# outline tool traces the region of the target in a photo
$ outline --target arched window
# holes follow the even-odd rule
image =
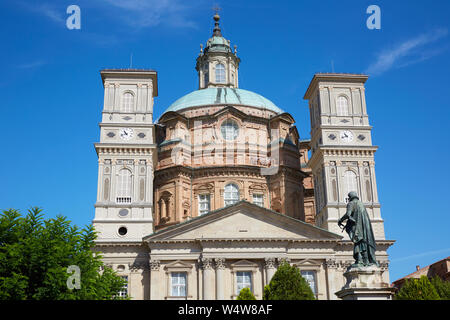
[[[357,192],[357,177],[355,173],[353,171],[349,170],[345,172],[344,177],[344,188],[345,186],[344,195],[344,196],[347,201],[348,193],[352,191]]]
[[[225,206],[233,205],[235,203],[239,201],[239,190],[238,186],[232,183],[226,185],[224,191],[224,202]]]
[[[239,127],[237,123],[233,120],[231,119],[227,119],[222,123],[221,128],[221,132],[224,139],[230,141],[235,140],[238,136],[239,131]]]
[[[216,83],[225,83],[225,66],[222,64],[217,64],[215,68]]]
[[[339,116],[347,116],[348,114],[348,101],[346,97],[342,96],[339,96],[336,102],[337,114]]]
[[[119,172],[117,182],[117,203],[131,203],[132,189],[132,175],[130,170],[126,169],[121,169]]]
[[[122,107],[122,112],[133,112],[134,106],[134,96],[132,93],[128,92],[127,92],[123,94]]]

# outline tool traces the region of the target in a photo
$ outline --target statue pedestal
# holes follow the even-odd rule
[[[351,266],[344,274],[347,281],[343,288],[339,291],[335,293],[338,298],[345,300],[391,300],[395,289],[390,287],[388,283],[383,282],[381,269],[377,266],[357,267]]]

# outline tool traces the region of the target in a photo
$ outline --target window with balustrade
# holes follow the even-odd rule
[[[119,171],[117,178],[117,191],[116,202],[119,203],[131,203],[132,199],[132,174],[130,170],[124,168]]]

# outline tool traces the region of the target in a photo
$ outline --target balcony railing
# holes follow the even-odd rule
[[[131,199],[131,197],[117,197],[116,199],[116,203],[119,204],[128,204],[132,202]]]

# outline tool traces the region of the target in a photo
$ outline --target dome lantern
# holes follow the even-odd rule
[[[236,49],[233,54],[230,44],[230,40],[224,39],[219,25],[220,17],[217,11],[213,18],[215,22],[212,37],[208,39],[205,48],[200,53],[197,59],[196,68],[199,79],[199,89],[203,89],[213,87],[223,87],[238,88],[238,71],[240,60],[236,54]]]

